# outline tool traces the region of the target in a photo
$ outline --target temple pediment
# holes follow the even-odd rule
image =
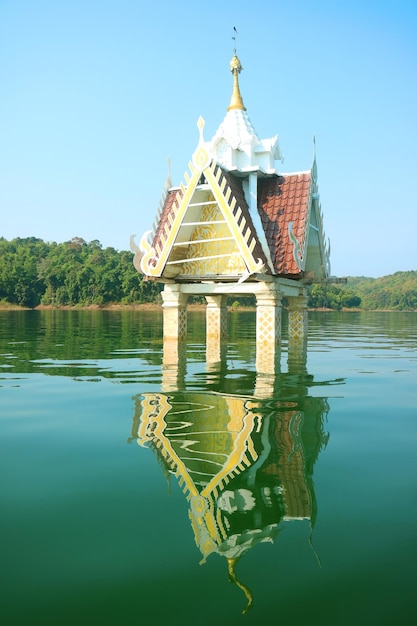
[[[175,188],[166,185],[165,191],[153,230],[143,235],[139,249],[132,241],[132,249],[136,252],[135,266],[143,275],[157,279],[176,279],[182,281],[227,280],[240,280],[253,274],[267,273],[297,280],[306,277],[320,280],[330,277],[330,248],[325,236],[317,182],[317,167],[314,159],[311,170],[292,173],[266,175],[256,168],[228,170],[215,160],[202,137],[203,121],[200,117],[200,141],[184,178],[186,182]]]
[[[162,207],[155,232],[145,234],[141,242],[142,257],[140,261],[140,270],[149,277],[185,280],[235,279],[258,272],[265,271],[268,263],[258,239],[258,235],[252,220],[242,186],[242,181],[233,176],[212,159],[206,150],[201,134],[201,139],[185,177],[186,183],[175,189],[168,189]],[[200,124],[201,132],[204,123],[201,119]]]

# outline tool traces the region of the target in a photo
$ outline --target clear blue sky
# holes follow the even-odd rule
[[[241,92],[251,120],[260,139],[278,134],[285,162],[279,165],[282,172],[309,169],[313,157],[312,136],[316,136],[319,185],[326,232],[331,241],[332,274],[341,276],[354,275],[378,276],[417,268],[417,196],[414,186],[417,176],[417,0],[314,1],[304,0],[255,2],[214,0],[210,2],[117,0],[0,0],[0,236],[7,238],[34,236],[59,243],[77,236],[120,249],[128,249],[130,234],[141,235],[153,221],[167,173],[167,159],[171,156],[173,184],[180,184],[198,140],[197,119],[201,114],[206,121],[205,136],[209,140],[224,117],[233,86],[228,64],[233,53],[232,28],[238,28],[237,51],[245,71],[240,75]]]

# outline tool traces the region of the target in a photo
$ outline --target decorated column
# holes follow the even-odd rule
[[[308,325],[308,312],[307,308],[308,298],[307,293],[294,297],[289,297],[288,300],[289,305],[288,310],[288,358],[289,362],[301,363],[305,362],[306,356],[307,337]]]
[[[180,344],[183,343],[187,335],[187,304],[188,296],[180,291],[180,285],[176,284],[166,284],[161,294],[163,299],[163,334],[164,338],[163,359],[163,364],[173,364],[178,362],[180,354]]]
[[[164,337],[170,339],[185,340],[187,333],[187,311],[186,311],[188,296],[180,291],[180,284],[166,284],[161,294],[163,301],[163,315]]]
[[[282,309],[281,298],[281,294],[278,290],[276,285],[266,283],[263,290],[256,294],[256,371],[259,373],[275,373],[279,360],[279,353],[281,337],[281,313]]]

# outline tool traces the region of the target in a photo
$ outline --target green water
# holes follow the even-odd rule
[[[0,311],[0,621],[6,625],[138,625],[278,624],[363,625],[415,624],[417,604],[417,316],[411,313],[310,313],[307,361],[289,364],[284,322],[280,372],[271,380],[258,377],[255,370],[255,318],[252,312],[234,312],[229,319],[230,336],[223,364],[208,368],[205,361],[204,313],[190,311],[186,358],[168,387],[162,361],[162,318],[159,312]],[[219,479],[228,452],[243,446],[239,463]]]

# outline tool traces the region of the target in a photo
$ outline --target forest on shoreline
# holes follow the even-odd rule
[[[133,266],[133,254],[128,251],[119,251],[111,247],[103,248],[98,240],[87,242],[77,237],[61,244],[49,243],[34,237],[16,238],[10,241],[0,237],[0,307],[47,308],[83,307],[98,308],[122,306],[138,306],[161,304],[161,284],[144,279]],[[359,277],[347,277],[346,283],[317,283],[312,286],[309,301],[309,308],[339,310],[345,309],[417,311],[417,270],[399,272],[379,278]],[[229,304],[247,306],[256,304],[254,298],[244,298],[241,302],[234,297]]]

